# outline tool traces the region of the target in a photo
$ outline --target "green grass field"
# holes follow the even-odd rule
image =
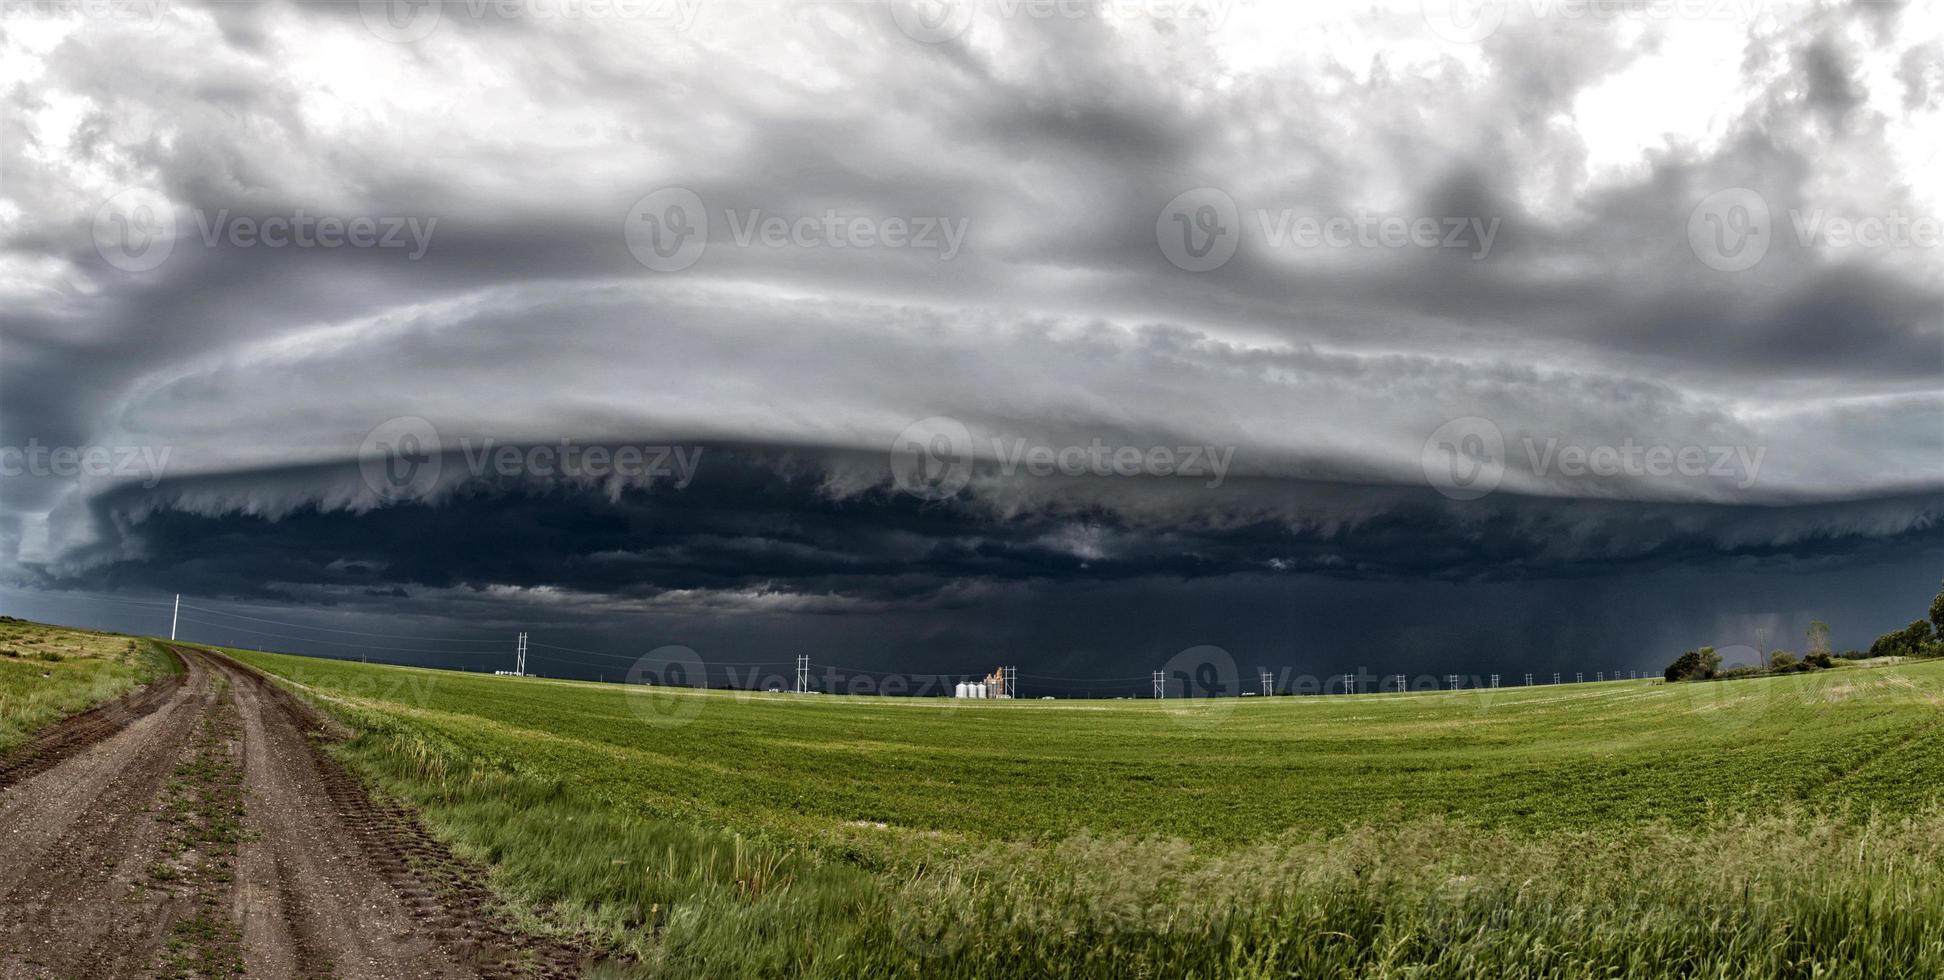
[[[0,752],[16,747],[39,727],[130,691],[176,666],[153,642],[119,635],[48,626],[0,616]]]
[[[240,652],[361,730],[344,755],[383,789],[411,801],[455,848],[492,866],[495,885],[541,929],[576,934],[640,961],[627,972],[651,976],[1030,976],[1574,977],[1591,976],[1944,976],[1944,814],[1930,806],[1944,765],[1944,661],[1680,686],[1630,682],[1472,692],[1168,702],[968,702],[700,692],[456,674]]]

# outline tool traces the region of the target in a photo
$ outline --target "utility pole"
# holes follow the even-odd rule
[[[1260,671],[1261,689],[1261,696],[1268,697],[1272,695],[1273,683],[1273,676],[1271,672],[1267,671]]]
[[[519,676],[526,676],[527,633],[523,631],[517,635],[515,674]]]
[[[1002,667],[1003,697],[1007,699],[1017,699],[1017,666]]]
[[[1500,675],[1495,673],[1490,676],[1490,687],[1496,689],[1500,687]]]
[[[177,639],[177,625],[179,617],[180,601],[180,595],[178,592],[175,597],[172,615],[170,640],[173,641]]]
[[[1406,678],[1404,674],[1396,674],[1397,688],[1397,692],[1406,692],[1407,688]]]
[[[1450,689],[1455,690],[1458,688],[1458,675],[1448,675],[1448,683]]]
[[[1530,673],[1526,673],[1524,684],[1526,686],[1533,686],[1533,675]]]
[[[1165,698],[1165,671],[1152,671],[1151,676],[1153,688],[1153,697],[1158,700]]]
[[[806,655],[800,655],[796,657],[797,663],[796,667],[797,671],[796,693],[807,693],[808,689],[810,666],[810,657]]]
[[[1345,694],[1354,694],[1358,693],[1356,683],[1352,674],[1348,673],[1343,675],[1344,681]]]

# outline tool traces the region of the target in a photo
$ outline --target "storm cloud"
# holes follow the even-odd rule
[[[1944,570],[1944,60],[1944,19],[1921,3],[1490,4],[1458,21],[1441,4],[1117,3],[174,3],[114,4],[4,4],[0,49],[0,574],[20,600],[187,593],[259,616],[293,647],[345,655],[316,630],[439,633],[544,623],[596,651],[683,642],[726,660],[768,661],[813,647],[872,669],[984,670],[999,653],[1050,675],[1133,676],[1182,647],[1218,642],[1266,667],[1655,666],[1672,646],[1735,642],[1757,621],[1784,635],[1823,618],[1851,645],[1908,620]]]

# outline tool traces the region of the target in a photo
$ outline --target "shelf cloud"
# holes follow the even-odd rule
[[[1944,17],[1924,4],[1483,5],[1484,19],[1456,21],[1417,1],[1329,12],[1274,4],[751,3],[647,0],[632,4],[176,3],[7,7],[0,43],[0,579],[37,592],[179,591],[288,607],[291,614],[548,619],[603,643],[603,622],[757,651],[795,642],[954,663],[999,646],[1053,666],[1126,675],[1159,649],[1235,643],[1269,664],[1315,655],[1290,635],[1382,657],[1489,661],[1500,647],[1572,648],[1642,666],[1756,619],[1833,621],[1851,644],[1895,625],[1886,569],[1926,596],[1944,550]],[[1693,599],[1713,575],[1722,606]]]

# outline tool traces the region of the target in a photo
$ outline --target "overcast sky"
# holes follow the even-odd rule
[[[790,661],[798,652],[874,670],[981,671],[1002,660],[1047,677],[1139,677],[1185,648],[1220,645],[1241,668],[1458,672],[1656,668],[1688,645],[1799,642],[1810,618],[1854,646],[1920,615],[1944,565],[1944,12],[1932,4],[1672,0],[1618,8],[1545,0],[1316,4],[1237,0],[921,3],[550,0],[283,3],[0,3],[0,605],[64,620],[153,630],[143,602],[178,590],[209,606],[196,638],[354,656],[365,632],[418,663],[442,636],[500,658],[512,629],[580,650],[577,674],[673,643],[721,662]]]

